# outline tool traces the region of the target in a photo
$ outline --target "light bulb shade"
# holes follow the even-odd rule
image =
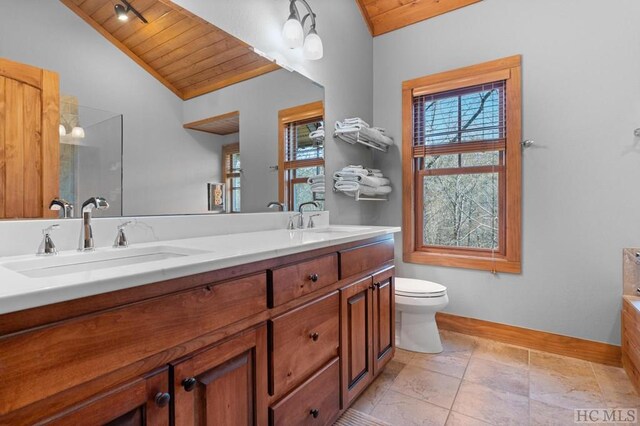
[[[77,126],[72,129],[71,134],[72,137],[77,139],[81,139],[85,138],[85,132],[83,128],[78,126]]]
[[[292,16],[290,16],[283,26],[282,35],[286,46],[292,49],[299,48],[303,46],[304,37],[304,33],[303,28],[299,20]]]
[[[124,6],[120,4],[116,4],[114,7],[116,15],[118,20],[123,21],[127,21],[128,19],[127,10]]]
[[[312,29],[307,36],[304,41],[304,57],[309,60],[320,60],[323,56],[323,46],[322,41],[318,34]]]
[[[64,137],[62,136],[66,136],[66,129],[64,125],[62,124],[60,124],[59,127],[59,136]]]

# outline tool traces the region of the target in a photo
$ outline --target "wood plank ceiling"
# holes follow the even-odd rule
[[[237,133],[239,132],[239,122],[240,118],[239,111],[229,113],[193,122],[182,125],[185,128],[220,135],[227,135]]]
[[[377,36],[415,23],[482,1],[483,0],[356,0],[370,31],[373,36]]]
[[[213,25],[168,0],[129,0],[129,3],[147,19],[148,25],[141,22],[133,13],[129,12],[129,20],[124,22],[117,19],[114,10],[115,0],[59,0],[173,92],[184,100],[189,99],[279,69],[279,66],[255,53],[250,46]]]

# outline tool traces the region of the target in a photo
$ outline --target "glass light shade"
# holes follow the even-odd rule
[[[59,127],[59,136],[64,137],[62,136],[66,136],[66,129],[64,125],[62,124],[60,124]]]
[[[303,46],[304,36],[304,32],[301,24],[299,20],[295,18],[291,17],[285,22],[283,27],[282,34],[284,41],[286,46],[292,49],[299,48]]]
[[[85,132],[83,128],[78,126],[76,127],[74,127],[71,132],[71,136],[74,138],[81,139],[85,138]]]
[[[312,30],[307,36],[304,41],[304,57],[309,60],[320,60],[323,56],[323,47],[322,40],[316,32]]]

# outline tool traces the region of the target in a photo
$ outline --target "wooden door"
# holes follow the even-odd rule
[[[57,73],[0,58],[0,218],[24,218],[57,217],[57,212],[49,211],[48,206],[52,199],[58,196],[59,186],[59,81]]]
[[[342,400],[344,408],[363,391],[373,378],[372,318],[373,300],[372,294],[374,288],[372,278],[368,277],[341,289],[341,347],[342,369]]]
[[[214,426],[266,425],[268,416],[267,402],[267,348],[266,325],[244,332],[223,343],[172,364],[173,372],[175,425],[184,426],[193,425],[202,426]]]
[[[47,420],[37,423],[51,426],[74,425],[138,426],[170,426],[170,401],[168,368],[165,367],[148,375],[148,376],[131,381],[114,389],[110,389]]]
[[[378,373],[394,355],[395,347],[395,329],[394,276],[394,267],[373,275],[373,283],[374,287],[373,296],[373,317],[372,321],[373,325],[373,360],[374,374],[377,375]]]

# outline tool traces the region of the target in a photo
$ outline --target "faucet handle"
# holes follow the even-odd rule
[[[321,214],[314,214],[310,216],[309,221],[307,227],[308,228],[314,228],[315,226],[315,224],[313,218],[316,217],[321,216]]]
[[[124,248],[128,247],[128,241],[124,232],[124,228],[125,228],[133,222],[131,221],[126,221],[117,226],[118,231],[117,234],[116,239],[114,243],[114,248]]]
[[[48,255],[46,256],[56,255],[58,252],[54,243],[50,236],[53,231],[59,229],[60,225],[58,224],[55,224],[43,229],[42,232],[44,236],[42,244],[40,249],[37,254],[40,255]]]
[[[58,224],[54,224],[42,230],[43,235],[47,235],[60,228],[60,225]]]

